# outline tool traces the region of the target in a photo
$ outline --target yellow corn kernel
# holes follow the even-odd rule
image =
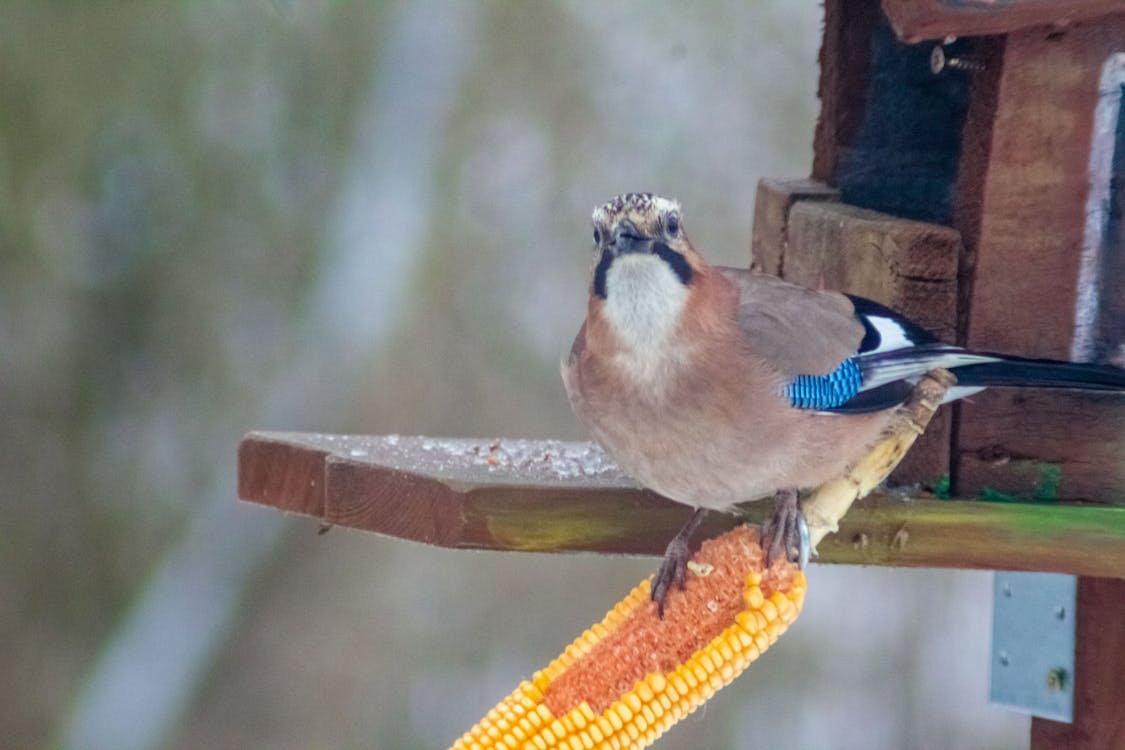
[[[750,610],[757,610],[761,605],[764,600],[764,595],[756,582],[748,586],[744,599],[747,606]]]
[[[605,739],[605,735],[602,732],[596,722],[588,727],[588,734],[595,743],[600,743]]]
[[[808,584],[798,571],[779,572],[775,569],[764,576],[761,572],[738,573],[736,580],[746,581],[742,593],[744,609],[714,631],[709,624],[699,634],[682,627],[687,636],[665,627],[660,632],[673,650],[664,653],[686,652],[683,646],[690,643],[692,655],[668,671],[638,675],[631,689],[614,696],[593,688],[588,675],[610,673],[604,678],[611,687],[637,672],[613,670],[618,663],[601,656],[620,646],[598,649],[605,639],[633,637],[615,634],[622,623],[629,622],[627,633],[659,625],[648,598],[649,582],[644,580],[609,612],[604,619],[583,632],[559,657],[519,686],[453,745],[454,750],[493,750],[538,749],[583,750],[625,748],[632,750],[647,747],[679,720],[698,709],[712,694],[730,682],[780,635],[800,612]],[[762,581],[771,576],[773,593],[767,598],[762,589]],[[705,586],[712,576],[689,579],[689,586]],[[567,687],[552,692],[552,685],[565,675]],[[715,601],[711,594],[723,590],[716,585],[701,601]],[[726,557],[716,556],[715,566],[725,565]]]

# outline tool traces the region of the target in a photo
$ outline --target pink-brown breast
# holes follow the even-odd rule
[[[659,376],[641,381],[630,372],[627,360],[601,312],[602,300],[591,298],[586,320],[563,367],[563,380],[574,411],[623,469],[645,486],[684,504],[718,509],[770,495],[781,488],[814,486],[841,475],[876,439],[891,419],[888,411],[864,415],[829,415],[791,408],[782,394],[785,377],[755,352],[737,322],[738,291],[730,281],[710,268],[698,275],[674,341],[666,348]]]

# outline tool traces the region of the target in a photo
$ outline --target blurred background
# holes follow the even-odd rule
[[[760,176],[805,176],[811,162],[821,8],[811,0],[509,3],[423,2],[66,3],[11,0],[0,5],[0,624],[0,748],[443,748],[656,566],[656,559],[450,552],[340,529],[318,538],[316,523],[236,501],[235,450],[242,433],[254,429],[580,439],[558,376],[558,365],[584,314],[591,208],[621,191],[650,190],[681,199],[688,232],[713,261],[746,266],[755,185]],[[1027,746],[1028,720],[986,703],[991,580],[987,573],[812,567],[806,614],[761,662],[662,740],[661,748],[1018,748]]]

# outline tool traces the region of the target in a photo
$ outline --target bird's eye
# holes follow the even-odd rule
[[[601,232],[598,227],[594,227],[593,232],[593,240],[596,245],[600,245],[601,241]]]
[[[677,213],[671,213],[666,217],[665,222],[666,230],[670,236],[677,236],[680,230],[680,219]]]

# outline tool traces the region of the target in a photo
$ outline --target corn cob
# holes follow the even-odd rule
[[[691,564],[686,589],[669,593],[663,621],[657,617],[655,605],[649,600],[649,580],[642,581],[598,623],[579,636],[556,660],[524,682],[453,745],[453,750],[536,749],[645,748],[737,676],[786,629],[800,611],[807,586],[804,576],[796,567],[780,561],[766,571],[756,529],[744,525],[704,544]]]

